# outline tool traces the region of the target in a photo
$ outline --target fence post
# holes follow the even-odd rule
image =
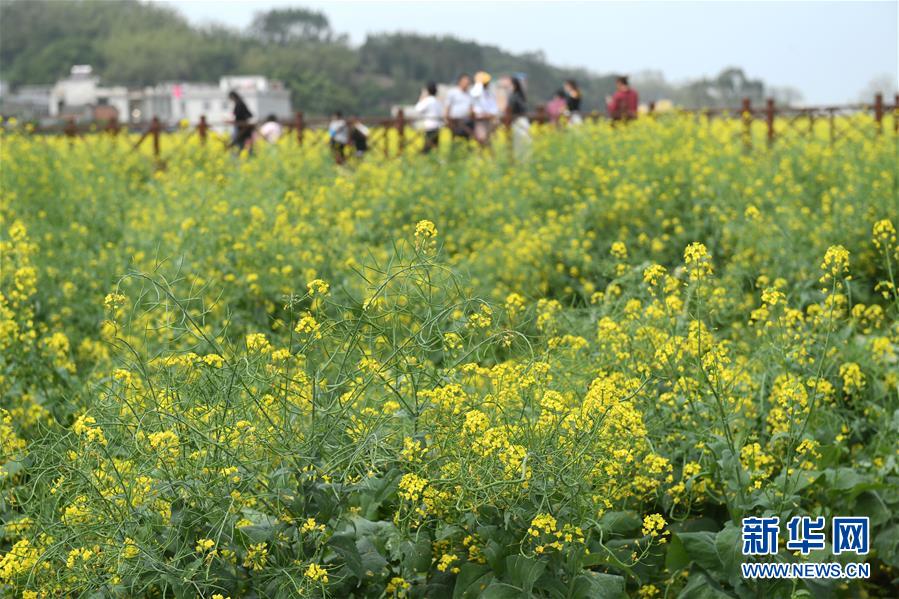
[[[396,123],[396,127],[398,135],[398,151],[397,156],[402,155],[405,145],[405,118],[404,111],[401,107],[397,112]]]
[[[835,113],[833,108],[828,109],[829,131],[829,138],[831,147],[834,143],[836,138],[835,133]]]
[[[899,93],[894,95],[893,118],[893,126],[895,135],[899,135]]]
[[[66,123],[64,127],[64,133],[67,137],[72,138],[76,137],[77,131],[77,127],[73,117],[69,117],[66,119]]]
[[[510,106],[506,106],[502,120],[506,135],[506,140],[510,157],[514,158],[514,152],[512,132],[512,115]]]
[[[883,94],[878,92],[875,96],[874,105],[874,113],[877,129],[878,134],[882,133],[883,105]]]
[[[744,97],[742,101],[742,111],[741,109],[743,124],[743,138],[745,150],[750,150],[752,146],[751,132],[752,118],[751,98]]]
[[[160,154],[160,128],[161,130],[160,122],[157,116],[154,116],[151,121],[150,131],[152,136],[153,142],[153,153],[155,158],[159,160]]]
[[[769,147],[773,145],[775,134],[774,126],[775,110],[774,98],[768,98],[766,102],[766,112],[767,134],[767,139]]]
[[[655,103],[656,102],[652,101],[648,103],[648,114],[652,116],[655,110]]]
[[[113,116],[107,124],[106,130],[113,136],[117,135],[119,131],[119,124],[117,116]]]
[[[303,142],[304,132],[304,117],[303,112],[299,111],[295,113],[294,127],[295,126],[297,141],[298,145],[302,146]]]
[[[205,146],[207,139],[208,124],[205,115],[201,115],[199,122],[197,126],[197,130],[201,144]]]

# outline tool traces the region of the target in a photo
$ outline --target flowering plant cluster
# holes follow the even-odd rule
[[[178,139],[182,153],[158,170],[123,137],[90,139],[90,145],[2,132],[0,182],[0,595],[30,599],[76,596],[143,597],[776,597],[802,596],[801,582],[740,579],[739,523],[745,516],[869,516],[871,525],[870,580],[815,582],[816,594],[885,596],[899,574],[899,463],[896,457],[899,405],[899,302],[895,146],[889,136],[791,139],[786,133],[773,149],[745,154],[738,120],[697,121],[672,115],[616,127],[594,122],[565,132],[537,131],[528,157],[475,153],[438,162],[419,156],[402,162],[371,156],[351,170],[333,165],[326,150],[287,139],[246,159],[225,155],[192,139]],[[784,549],[781,561],[821,560]]]

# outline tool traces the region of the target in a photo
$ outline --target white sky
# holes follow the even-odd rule
[[[553,65],[582,66],[598,73],[626,72],[634,73],[647,69],[661,70],[671,82],[717,73],[726,66],[742,66],[751,77],[760,77],[773,86],[793,86],[801,91],[807,104],[852,102],[872,79],[886,76],[895,84],[899,75],[899,13],[897,0],[854,2],[793,1],[747,2],[720,1],[616,2],[499,2],[293,1],[282,0],[230,1],[190,0],[152,0],[174,6],[194,24],[216,22],[239,28],[247,26],[254,13],[276,7],[303,6],[324,11],[336,32],[348,34],[354,44],[362,43],[368,33],[404,31],[428,34],[446,34],[490,44],[515,52],[542,50]]]

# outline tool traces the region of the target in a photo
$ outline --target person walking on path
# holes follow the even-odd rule
[[[229,99],[234,103],[233,110],[233,129],[231,142],[231,146],[236,147],[239,153],[250,146],[253,132],[253,128],[251,121],[253,115],[240,95],[235,90],[229,92]]]
[[[420,119],[421,127],[424,132],[424,145],[422,153],[427,154],[438,147],[440,130],[442,123],[443,107],[440,101],[437,97],[437,84],[433,81],[427,83],[426,88],[422,92],[419,100],[415,107],[415,111]]]

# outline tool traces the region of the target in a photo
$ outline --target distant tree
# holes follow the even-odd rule
[[[382,105],[386,102],[395,104],[414,100],[424,82],[428,80],[450,83],[462,72],[472,73],[478,70],[485,70],[495,75],[522,72],[526,74],[528,93],[534,106],[548,100],[565,79],[574,78],[578,81],[584,96],[584,110],[600,109],[604,101],[604,97],[614,89],[614,78],[610,76],[599,76],[583,69],[561,69],[547,64],[542,53],[511,54],[496,47],[450,37],[425,36],[412,33],[370,35],[359,50],[361,71],[377,81],[385,75],[393,81],[393,85],[375,86]]]
[[[410,78],[420,83],[430,78],[441,81],[452,81],[462,71],[473,71],[484,67],[484,58],[483,47],[475,43],[448,37],[426,36],[410,34],[383,34],[368,36],[360,51],[362,58],[362,67],[390,75],[395,78]]]
[[[376,110],[378,99],[360,98],[357,92],[358,76],[358,53],[343,44],[295,43],[283,46],[258,46],[250,48],[241,57],[237,71],[244,73],[262,73],[270,77],[281,80],[291,92],[293,105],[309,114],[326,114],[336,109],[345,111],[366,113]]]
[[[765,98],[765,89],[764,82],[759,79],[750,79],[741,68],[730,67],[723,70],[716,76],[712,78],[705,78],[686,84],[679,89],[676,95],[676,101],[682,105],[694,107],[717,107],[734,108],[739,106],[743,98],[749,98],[752,103],[762,103]]]
[[[857,98],[861,102],[868,103],[872,102],[876,94],[883,94],[886,102],[891,102],[897,92],[897,83],[896,76],[884,73],[871,79],[859,93]]]
[[[760,102],[764,97],[764,84],[761,80],[748,78],[743,70],[739,68],[728,68],[721,72],[713,81],[709,89],[719,97],[724,105],[731,106],[737,105],[740,100],[747,97]]]
[[[249,28],[250,34],[263,42],[281,44],[297,41],[316,41],[325,42],[331,40],[333,33],[328,19],[323,13],[303,8],[288,8],[286,9],[276,9],[256,14]]]
[[[40,47],[30,45],[13,61],[2,63],[10,67],[0,69],[0,77],[9,81],[15,85],[26,83],[51,84],[69,73],[73,64],[103,64],[103,55],[88,39],[63,37]]]
[[[796,88],[791,86],[779,86],[769,88],[768,95],[774,99],[777,104],[792,106],[802,102],[803,98],[803,94]]]
[[[173,10],[164,6],[142,4],[133,0],[110,2],[95,0],[85,0],[78,2],[61,2],[49,0],[17,0],[0,2],[0,76],[16,85],[26,83],[51,83],[67,74],[72,64],[92,64],[99,73],[104,73],[109,55],[102,46],[109,37],[124,36],[139,32],[156,32],[173,35],[190,30],[185,20]],[[123,53],[110,55],[117,61],[124,62],[141,59],[137,53],[125,47]]]
[[[646,102],[655,102],[661,99],[665,99],[672,100],[677,96],[675,86],[667,82],[662,72],[657,70],[648,70],[634,74],[630,79],[631,84],[639,93],[641,101]]]

